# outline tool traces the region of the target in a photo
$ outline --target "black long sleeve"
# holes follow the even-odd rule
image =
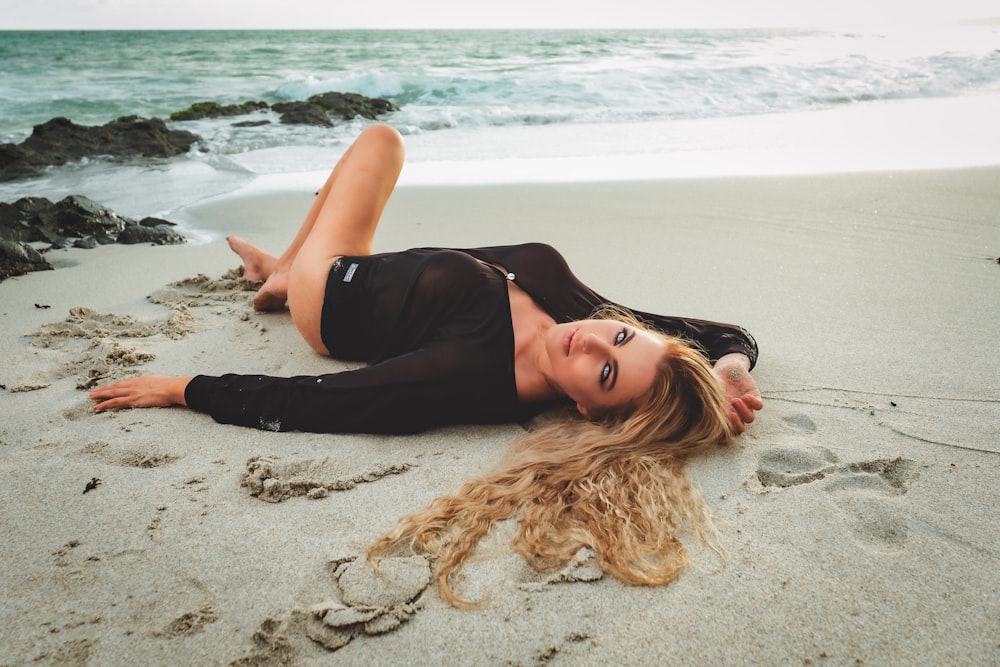
[[[188,407],[210,414],[216,421],[266,430],[323,432],[412,433],[448,424],[469,423],[499,423],[520,420],[524,410],[518,405],[512,375],[492,373],[470,362],[457,344],[436,346],[400,356],[368,367],[317,376],[277,377],[258,375],[197,376],[186,386],[185,397]]]

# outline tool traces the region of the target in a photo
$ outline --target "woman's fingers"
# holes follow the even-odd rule
[[[752,394],[746,394],[739,399],[744,406],[754,412],[763,408],[763,401],[758,395]]]
[[[741,397],[732,399],[730,403],[731,410],[729,412],[729,416],[737,433],[742,433],[746,430],[747,426],[755,420],[756,416],[755,412],[763,407],[763,403],[759,396],[752,394],[747,394]]]
[[[133,380],[124,380],[93,389],[88,396],[93,400],[100,401],[91,408],[96,412],[112,409],[117,409],[131,407],[131,394],[134,384]]]
[[[164,407],[182,403],[183,390],[189,378],[179,378],[147,375],[123,380],[93,389],[88,396],[97,402],[92,409],[97,412],[113,409],[147,407]]]
[[[116,398],[97,403],[91,408],[95,412],[101,412],[106,410],[110,410],[131,407],[125,399]]]
[[[755,418],[755,411],[759,409],[763,406],[762,401],[757,397],[749,394],[733,401],[733,406],[739,413],[742,420],[748,424],[753,422]]]
[[[89,397],[93,399],[99,399],[117,395],[117,392],[121,391],[122,386],[129,382],[127,379],[113,383],[93,388],[89,393]]]
[[[746,430],[746,426],[743,422],[737,411],[731,410],[729,413],[729,417],[734,429],[737,434],[742,434]]]

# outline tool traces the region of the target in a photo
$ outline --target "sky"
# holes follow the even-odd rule
[[[389,28],[697,28],[728,27],[814,27],[891,24],[931,24],[1000,16],[1000,4],[995,0],[763,0],[485,0],[345,0],[321,2],[317,0],[0,0],[0,29],[208,29],[309,28],[320,29]]]

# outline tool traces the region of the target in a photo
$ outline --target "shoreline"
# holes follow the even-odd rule
[[[717,118],[618,124],[610,123],[463,128],[406,134],[408,158],[398,186],[443,186],[520,185],[585,182],[630,182],[638,180],[695,180],[716,178],[813,176],[843,173],[872,173],[977,168],[1000,164],[1000,129],[989,121],[1000,113],[1000,93],[985,93],[977,96],[863,103],[831,109]],[[119,165],[97,162],[69,166],[33,180],[0,183],[0,201],[11,201],[27,194],[57,198],[80,193],[131,217],[157,216],[169,219],[190,207],[222,198],[274,191],[318,189],[346,146],[342,144],[327,146],[274,146],[227,155],[195,154],[151,164]],[[197,240],[199,229],[187,231]]]
[[[1000,165],[1000,131],[983,128],[986,120],[1000,112],[1000,93],[956,98],[897,100],[811,111],[781,112],[726,118],[687,119],[627,124],[593,124],[463,129],[406,135],[408,157],[397,187],[475,187],[754,178],[784,178],[975,169]],[[340,153],[317,149],[292,152],[277,148],[231,156],[235,163],[256,174],[252,180],[218,198],[303,190],[321,185]]]
[[[419,594],[420,606],[400,627],[384,634],[357,633],[334,653],[308,638],[296,618],[343,595],[329,563],[356,557],[401,514],[418,509],[492,465],[521,430],[518,425],[451,428],[409,437],[272,433],[225,426],[178,408],[93,415],[79,384],[92,372],[316,374],[347,365],[319,358],[302,343],[286,314],[253,314],[248,293],[223,285],[219,277],[239,263],[221,238],[229,230],[276,251],[289,240],[315,190],[241,194],[183,208],[192,222],[212,219],[214,241],[162,247],[109,247],[48,253],[58,268],[0,282],[0,336],[15,362],[0,374],[0,456],[5,604],[0,649],[9,661],[172,664],[184,654],[214,665],[284,655],[301,664],[533,664],[555,656],[573,664],[654,664],[699,658],[710,664],[844,663],[891,664],[984,664],[996,657],[1000,542],[991,518],[1000,493],[994,470],[1000,450],[1000,396],[994,376],[1000,278],[1000,167],[949,170],[561,184],[399,187],[386,210],[374,250],[545,241],[561,249],[580,278],[608,297],[640,309],[741,323],[762,346],[756,375],[766,406],[738,447],[701,457],[689,471],[719,521],[730,563],[724,568],[690,540],[692,563],[676,583],[662,588],[631,588],[584,565],[556,577],[532,573],[508,547],[503,529],[465,574],[463,593],[490,598],[480,610],[460,611],[445,606],[431,586]],[[370,480],[320,498],[263,502],[251,486],[269,474],[279,487],[299,478],[331,483],[368,474]],[[160,326],[152,336],[136,337],[121,323],[99,322],[75,336],[63,325],[77,306]],[[194,287],[169,284],[201,273],[210,279]],[[406,465],[400,474],[376,473]]]

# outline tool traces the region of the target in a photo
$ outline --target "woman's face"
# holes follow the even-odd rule
[[[582,320],[553,326],[546,332],[546,350],[550,364],[550,382],[559,390],[577,403],[578,410],[587,417],[631,403],[649,391],[656,373],[657,364],[665,352],[667,343],[662,337],[615,320]]]

